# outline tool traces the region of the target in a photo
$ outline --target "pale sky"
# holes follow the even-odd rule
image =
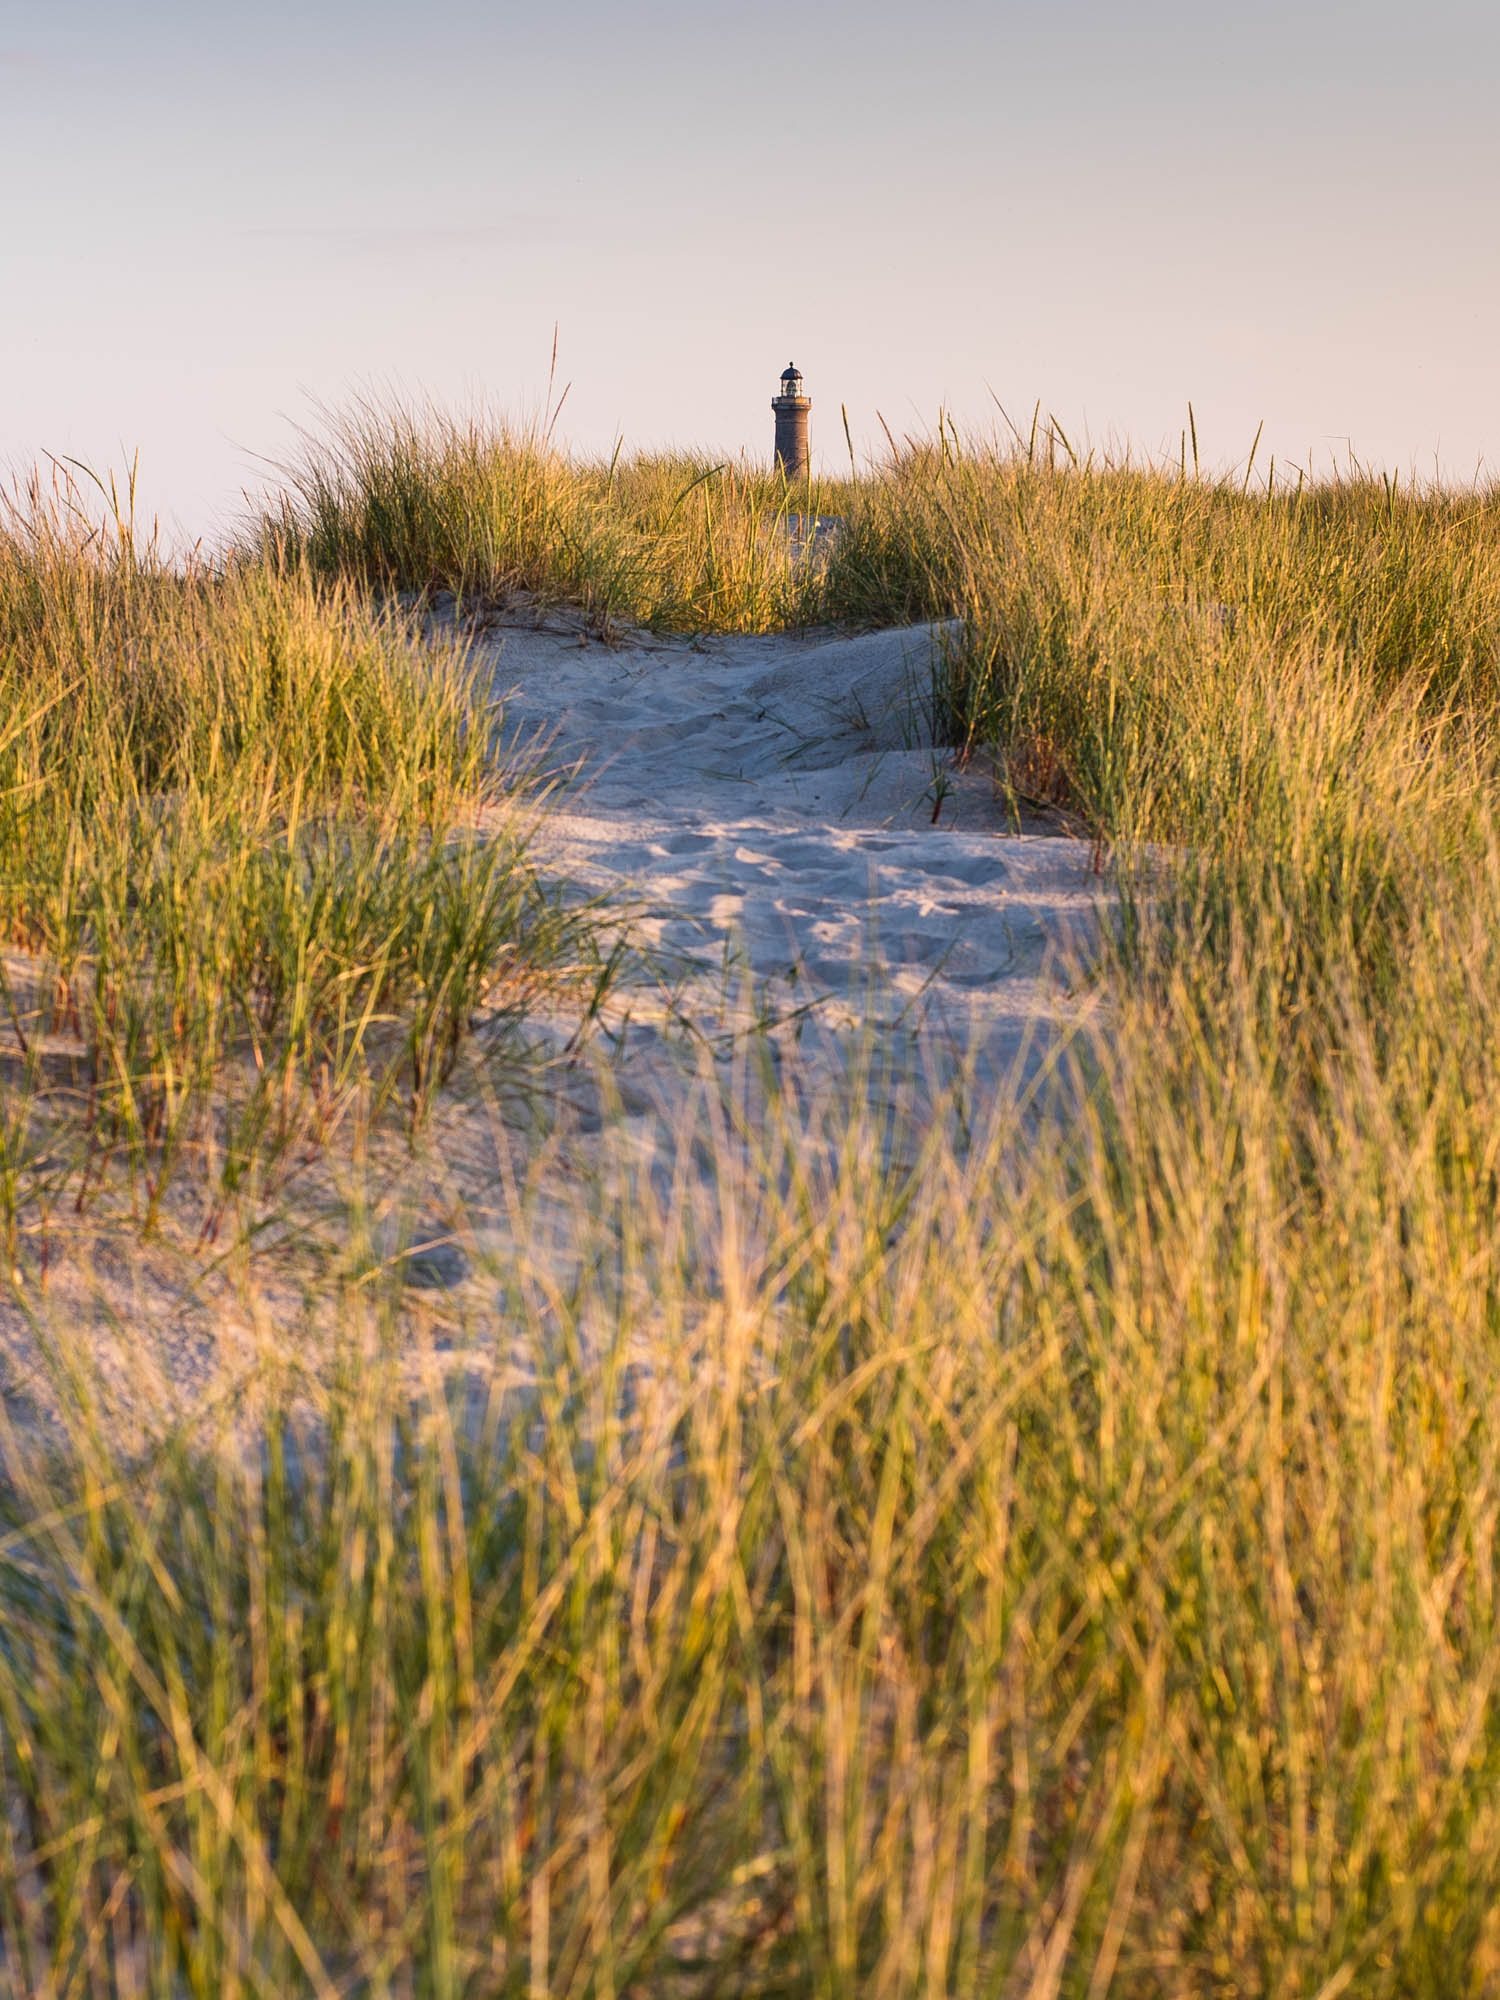
[[[524,412],[543,398],[556,323],[568,396],[559,432],[587,451],[681,443],[769,455],[775,378],[790,358],[805,372],[816,450],[831,470],[845,462],[841,402],[861,452],[879,442],[878,411],[897,432],[930,428],[941,405],[962,425],[998,422],[991,393],[1024,423],[1038,398],[1074,435],[1173,452],[1191,399],[1206,459],[1242,460],[1263,418],[1262,454],[1327,466],[1330,453],[1460,478],[1500,462],[1500,288],[1494,208],[1500,183],[1500,11],[1491,0],[1267,0],[1228,8],[1211,0],[856,0],[756,11],[715,0],[423,0],[256,0],[0,0],[0,462],[14,469],[51,450],[108,467],[140,448],[144,501],[183,531],[214,536],[314,408],[370,387]]]

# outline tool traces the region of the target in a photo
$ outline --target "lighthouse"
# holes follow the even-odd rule
[[[788,365],[780,377],[780,394],[772,399],[772,408],[775,415],[775,454],[778,467],[789,481],[805,477],[809,468],[808,428],[811,400],[803,394],[803,378],[793,363]]]

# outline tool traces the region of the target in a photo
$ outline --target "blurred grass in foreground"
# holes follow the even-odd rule
[[[90,1411],[88,1357],[55,1325],[51,1351],[73,1372],[72,1435],[59,1452],[12,1430],[2,1444],[12,1530],[0,1540],[0,1727],[9,1810],[0,1838],[0,1936],[20,1990],[551,1994],[1488,1993],[1500,1973],[1500,1725],[1494,1531],[1500,1515],[1500,1253],[1496,1185],[1500,1057],[1490,1023],[1500,922],[1500,855],[1492,851],[1464,898],[1426,909],[1401,986],[1374,1010],[1352,976],[1294,1019],[1266,1009],[1242,946],[1112,990],[1110,1016],[1031,1109],[967,1102],[921,1135],[908,1169],[883,1168],[884,1118],[854,1102],[779,1099],[735,1141],[735,1110],[689,1114],[652,1175],[626,1140],[615,1188],[578,1187],[572,1280],[547,1279],[552,1209],[491,1260],[467,1344],[432,1351],[393,1286],[374,1284],[351,1211],[336,1299],[346,1359],[330,1391],[281,1409],[271,1376],[221,1439],[207,1419],[143,1467],[119,1462]],[[485,1396],[514,1367],[532,1384]]]
[[[83,1393],[65,1446],[3,1434],[9,1530],[0,1542],[0,1966],[21,1992],[928,1995],[1480,1995],[1500,1991],[1500,1730],[1496,1531],[1500,1516],[1500,818],[1496,812],[1497,503],[1487,494],[1413,493],[1363,479],[1289,492],[937,439],[846,485],[803,491],[662,461],[595,469],[476,433],[369,424],[341,460],[301,476],[259,576],[573,598],[599,619],[758,629],[790,619],[956,617],[945,680],[955,742],[996,747],[1002,783],[1075,811],[1114,857],[1124,913],[1095,973],[1104,1003],[1032,1103],[954,1101],[900,1168],[859,1092],[801,1108],[786,1094],[738,1140],[711,1082],[653,1177],[632,1157],[615,1194],[579,1189],[575,1278],[547,1284],[542,1230],[490,1273],[501,1308],[473,1331],[475,1362],[531,1356],[536,1388],[488,1403],[410,1386],[410,1319],[362,1263],[357,1207],[333,1290],[349,1359],[326,1398],[282,1410],[268,1387],[251,1436],[184,1435],[145,1468],[117,1463]],[[844,534],[816,561],[789,552],[787,512],[842,514]],[[51,1352],[86,1386],[89,1362],[53,1327]]]

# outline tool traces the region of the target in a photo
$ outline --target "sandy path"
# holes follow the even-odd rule
[[[1087,937],[1102,890],[1087,842],[1038,830],[1014,832],[987,773],[955,770],[950,753],[933,747],[929,700],[936,627],[845,637],[661,640],[638,636],[613,648],[555,626],[505,631],[490,641],[495,689],[506,695],[507,727],[549,735],[553,763],[574,771],[538,850],[546,866],[640,911],[635,931],[684,982],[687,1010],[712,1011],[747,969],[772,1015],[803,1007],[835,1030],[874,1020],[884,1029],[979,1044],[990,1063],[1006,1064],[1040,1023],[1061,1020],[1071,1009],[1049,962]]]

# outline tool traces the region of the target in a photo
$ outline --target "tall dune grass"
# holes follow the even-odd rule
[[[1323,732],[1297,727],[1302,699],[1419,709],[1425,717],[1490,716],[1500,684],[1500,499],[1491,491],[1422,490],[1358,473],[1319,486],[1202,479],[1132,465],[1052,465],[1024,451],[913,447],[855,507],[826,574],[829,609],[838,616],[953,615],[965,621],[945,691],[955,740],[1004,746],[1038,786],[1068,800],[1113,836],[1205,840],[1226,820],[1226,786],[1270,798],[1272,773],[1251,768],[1264,751],[1249,712],[1259,704],[1281,711],[1266,726],[1293,729],[1318,756]]]
[[[114,1166],[126,1173],[136,1214],[149,1226],[186,1165],[214,1215],[244,1185],[331,1127],[355,1084],[424,1103],[487,996],[540,970],[565,928],[523,862],[524,814],[494,759],[489,701],[459,648],[427,645],[409,621],[290,564],[169,565],[139,539],[126,506],[94,514],[77,482],[15,495],[0,534],[0,929],[8,949],[0,969],[7,1119],[0,1199],[13,1263],[39,1161],[51,1203],[85,1204]]]
[[[1494,710],[1500,545],[1494,499],[1349,482],[1288,492],[938,440],[837,488],[805,492],[667,463],[593,468],[477,431],[373,427],[367,412],[264,530],[260,589],[311,591],[305,577],[574,599],[596,617],[751,629],[789,619],[954,617],[946,688],[955,743],[994,746],[1011,790],[1060,800],[1094,830],[1117,872],[1124,915],[1089,971],[1101,1003],[1029,1102],[964,1092],[900,1148],[859,1090],[810,1099],[788,1080],[759,1111],[711,1066],[667,1153],[579,1183],[563,1283],[548,1277],[559,1217],[540,1209],[487,1272],[494,1300],[466,1358],[530,1380],[477,1407],[433,1357],[413,1396],[410,1314],[370,1274],[357,1201],[333,1279],[348,1364],[326,1397],[178,1437],[148,1468],[121,1462],[81,1396],[63,1444],[0,1426],[8,1527],[0,1544],[0,1972],[21,1992],[890,1996],[1480,1995],[1500,1989],[1500,1627],[1495,1619],[1500,1476],[1500,847]],[[790,511],[841,514],[842,536],[810,560],[785,531]],[[706,567],[733,495],[738,570]]]
[[[815,566],[798,561],[796,524],[829,508],[832,489],[809,482],[794,485],[749,466],[685,453],[596,463],[570,460],[540,432],[453,418],[434,410],[357,406],[310,439],[302,457],[286,468],[287,489],[254,529],[253,544],[323,572],[398,590],[449,589],[472,602],[503,602],[516,593],[580,607],[603,631],[626,621],[679,630],[767,631],[821,616]]]
[[[923,1133],[910,1171],[894,1171],[882,1118],[852,1101],[775,1098],[746,1152],[727,1112],[684,1123],[673,1155],[577,1196],[578,1279],[539,1285],[555,1213],[487,1274],[506,1311],[476,1323],[461,1372],[524,1358],[536,1386],[490,1402],[410,1385],[412,1322],[348,1244],[343,1385],[222,1445],[202,1426],[144,1472],[114,1460],[82,1410],[61,1459],[9,1436],[0,1702],[10,1807],[0,1865],[0,1936],[21,1990],[553,1994],[1445,1994],[1488,1991],[1500,1972],[1500,1721],[1494,1539],[1500,1512],[1500,1240],[1495,1157],[1500,1081],[1491,1017],[1500,921],[1500,854],[1493,841],[1468,886],[1414,912],[1405,982],[1375,1005],[1346,960],[1313,1011],[1268,1012],[1245,945],[1114,992],[1110,1021],[1040,1109],[967,1103]]]

